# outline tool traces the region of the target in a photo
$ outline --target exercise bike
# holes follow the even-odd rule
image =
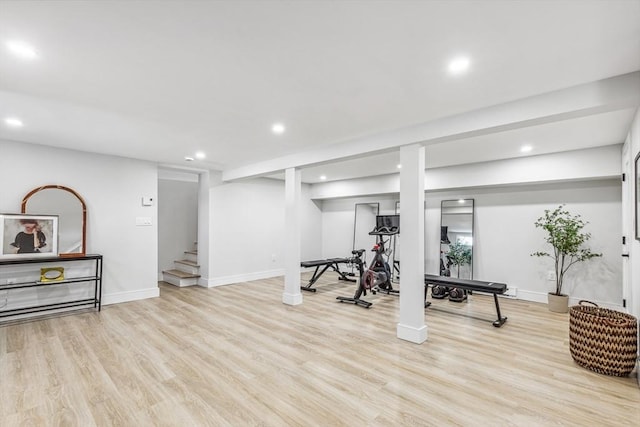
[[[383,292],[387,294],[399,294],[399,291],[394,289],[391,282],[391,271],[388,262],[384,259],[385,249],[384,245],[388,242],[379,236],[378,242],[372,249],[375,255],[369,267],[365,270],[362,256],[365,250],[363,249],[351,251],[354,256],[352,261],[358,268],[360,275],[359,284],[353,297],[337,297],[336,299],[341,302],[349,302],[369,309],[372,303],[362,300],[360,296],[366,296],[368,290],[374,295],[378,292]]]
[[[368,269],[365,273],[365,281],[370,281],[372,293],[381,292],[388,294],[399,294],[399,290],[394,290],[391,282],[392,276],[391,268],[384,256],[386,254],[385,245],[390,240],[384,240],[382,236],[378,236],[378,243],[371,249],[376,253]]]
[[[363,307],[368,308],[373,304],[359,298],[364,294],[366,297],[366,287],[364,287],[363,280],[365,272],[364,269],[364,260],[362,259],[365,249],[360,249],[358,250],[353,250],[351,255],[355,255],[350,260],[351,264],[356,265],[358,269],[359,275],[360,280],[353,298],[345,297],[337,297],[336,299],[342,302],[349,302]]]

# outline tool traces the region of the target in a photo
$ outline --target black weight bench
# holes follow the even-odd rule
[[[325,271],[331,268],[337,273],[339,274],[339,280],[343,280],[351,282],[356,282],[356,280],[348,277],[348,273],[340,271],[339,264],[348,264],[352,262],[352,258],[329,258],[331,259],[307,261],[301,262],[301,266],[306,268],[315,267],[315,270],[313,275],[306,286],[301,286],[301,290],[304,290],[312,292],[316,292],[316,289],[312,287]],[[319,267],[323,267],[321,271]]]
[[[507,289],[507,285],[503,283],[489,282],[448,277],[425,274],[425,308],[432,304],[426,301],[428,286],[431,285],[440,285],[462,289],[474,292],[487,293],[493,294],[495,304],[497,313],[497,320],[492,323],[496,328],[502,326],[506,321],[508,317],[502,317],[497,296],[499,294],[504,294]]]

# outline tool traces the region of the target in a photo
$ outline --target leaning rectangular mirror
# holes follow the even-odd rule
[[[399,242],[400,238],[400,233],[394,237],[393,242],[393,249],[392,266],[393,264],[392,273],[392,279],[395,283],[399,283],[400,277],[400,246]],[[394,211],[396,215],[400,215],[400,201],[395,201],[395,207]]]
[[[473,279],[473,241],[474,219],[474,199],[458,199],[456,200],[443,200],[441,203],[441,230],[440,253],[440,275],[468,279]]]
[[[355,203],[355,210],[353,243],[352,250],[360,249],[364,249],[368,250],[372,248],[375,243],[375,236],[370,236],[369,232],[375,228],[376,224],[376,217],[379,213],[379,203]]]

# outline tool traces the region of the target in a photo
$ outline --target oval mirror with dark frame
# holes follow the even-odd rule
[[[22,213],[54,215],[58,215],[59,228],[58,237],[59,256],[64,257],[84,256],[86,252],[86,204],[81,196],[71,188],[59,185],[45,185],[32,190],[23,198],[21,208]]]
[[[443,200],[441,203],[441,228],[440,251],[440,275],[460,278],[465,279],[473,279],[473,245],[474,223],[474,199],[460,199],[456,200]]]

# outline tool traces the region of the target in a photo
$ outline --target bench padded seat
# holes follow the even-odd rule
[[[425,288],[425,307],[431,306],[431,302],[426,302],[427,294],[427,289],[429,285],[439,285],[471,291],[493,294],[493,297],[496,309],[497,319],[492,324],[496,327],[500,327],[506,322],[507,318],[502,316],[501,313],[498,298],[498,294],[504,294],[508,288],[506,284],[494,282],[485,282],[476,280],[472,280],[425,274],[424,278]]]
[[[431,284],[449,286],[469,290],[497,294],[504,294],[507,289],[507,285],[503,283],[478,281],[479,280],[471,280],[425,274],[425,284]]]
[[[332,258],[328,259],[318,260],[305,261],[301,262],[301,267],[315,267],[319,266],[330,265],[334,263],[348,263],[350,259],[346,258]]]
[[[316,289],[312,287],[317,280],[330,268],[338,274],[339,276],[338,280],[342,280],[352,282],[356,282],[356,280],[348,277],[351,273],[340,271],[340,264],[349,264],[353,262],[354,258],[327,258],[329,259],[305,261],[300,263],[301,267],[306,268],[315,268],[313,275],[306,286],[301,286],[301,289],[315,293]]]

